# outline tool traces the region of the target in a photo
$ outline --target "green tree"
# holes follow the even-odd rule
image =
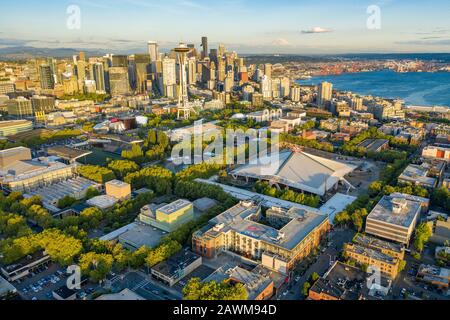
[[[119,179],[123,179],[127,174],[138,171],[140,169],[139,165],[135,162],[130,160],[115,160],[117,161],[113,161],[108,164],[108,168],[112,170]]]
[[[88,253],[81,255],[79,262],[80,267],[83,274],[89,276],[90,280],[97,283],[105,279],[108,273],[111,272],[113,265],[113,256],[109,254],[99,254],[92,252],[88,252]]]
[[[77,202],[77,199],[74,198],[68,195],[64,197],[60,199],[59,199],[57,204],[58,208],[63,209],[70,207],[75,203]]]

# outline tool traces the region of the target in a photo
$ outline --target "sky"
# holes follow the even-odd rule
[[[145,51],[146,41],[155,40],[165,49],[173,47],[181,41],[199,45],[201,36],[208,36],[211,48],[222,42],[229,49],[248,54],[255,53],[285,53],[306,54],[420,52],[450,52],[450,0],[233,0],[45,0],[4,1],[0,15],[0,47],[25,46],[57,48],[129,50],[139,52]],[[67,28],[67,22],[80,21],[79,28]],[[78,6],[80,15],[74,17],[71,5]]]

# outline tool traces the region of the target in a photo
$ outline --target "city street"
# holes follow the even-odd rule
[[[313,258],[311,265],[307,266],[308,262],[311,262],[310,258],[306,259],[298,265],[295,271],[290,283],[282,287],[274,299],[287,300],[300,300],[304,299],[301,292],[304,284],[314,272],[322,276],[326,273],[331,265],[336,261],[340,254],[345,243],[350,242],[355,234],[353,230],[345,229],[335,229],[331,234],[330,232],[328,247],[315,258]],[[297,277],[298,281],[295,281]],[[287,290],[289,292],[285,294]]]

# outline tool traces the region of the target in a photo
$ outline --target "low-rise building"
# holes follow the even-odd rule
[[[44,185],[49,184],[68,179],[74,176],[76,165],[67,165],[57,161],[53,157],[35,159],[31,160],[31,154],[30,149],[22,147],[9,149],[0,151],[0,185],[3,190],[12,191],[28,192],[36,189]]]
[[[33,124],[31,121],[25,120],[13,120],[11,121],[0,121],[0,137],[5,137],[13,135],[24,132],[31,131],[33,128]]]
[[[412,164],[408,165],[399,177],[398,180],[399,183],[407,185],[415,185],[423,187],[428,189],[432,189],[436,187],[438,181],[435,177],[430,177],[429,171],[430,167],[427,163],[420,165],[416,165]]]
[[[416,276],[418,280],[423,281],[437,287],[441,289],[448,290],[450,281],[450,269],[443,268],[435,266],[429,265],[421,265]]]
[[[17,261],[7,265],[2,265],[0,268],[1,273],[2,273],[6,280],[12,282],[23,278],[27,276],[32,272],[42,266],[49,264],[51,260],[49,255],[45,251],[41,250],[33,254],[27,256]]]
[[[428,222],[428,223],[432,230],[432,236],[431,236],[429,241],[433,243],[441,245],[445,245],[446,243],[450,242],[450,218],[448,217],[446,218],[436,218],[431,221]]]
[[[309,254],[312,250],[318,246],[321,240],[329,230],[329,224],[328,217],[314,212],[300,209],[285,210],[282,214],[288,215],[289,222],[279,229],[275,227],[259,223],[261,216],[261,207],[253,201],[241,201],[240,203],[224,212],[211,220],[208,225],[193,234],[192,241],[194,251],[205,257],[212,258],[222,251],[230,251],[259,262],[269,269],[285,274],[294,267],[297,262]],[[280,227],[282,223],[276,225]]]
[[[368,152],[380,152],[389,149],[389,140],[385,139],[366,139],[357,146],[363,148]]]
[[[151,273],[153,277],[162,282],[170,286],[174,285],[179,281],[188,275],[197,268],[202,265],[202,257],[190,251],[184,250],[178,253],[164,261],[158,264],[151,268]]]
[[[131,197],[131,185],[125,182],[118,180],[113,180],[105,183],[105,190],[107,195],[115,198],[121,201],[127,199]]]
[[[428,146],[423,149],[422,153],[422,157],[430,159],[437,159],[446,161],[450,161],[450,148],[434,146]]]
[[[243,285],[248,295],[248,300],[268,300],[274,295],[274,283],[272,279],[264,274],[260,273],[255,269],[251,271],[237,266],[232,266],[228,264],[219,268],[205,279],[202,281],[205,282],[215,281],[219,283],[223,281],[230,284],[235,284],[239,283]]]
[[[380,251],[372,249],[356,244],[346,244],[344,248],[344,255],[350,259],[361,265],[379,268],[380,272],[385,276],[392,279],[396,278],[399,272],[400,260],[397,258],[386,254]]]
[[[188,222],[194,218],[193,204],[189,201],[184,199],[180,199],[169,204],[155,205],[147,205],[142,208],[138,219],[143,223],[147,224],[167,232],[171,232],[183,224]]]
[[[144,246],[151,248],[156,247],[159,243],[165,232],[151,226],[136,222],[122,229],[117,230],[109,235],[109,239],[113,237],[118,239],[119,243],[129,250],[134,251]]]
[[[119,201],[114,197],[106,195],[101,195],[92,198],[86,201],[86,203],[90,206],[96,207],[101,210],[107,210],[113,207]]]
[[[405,251],[404,247],[400,244],[392,242],[382,240],[372,236],[364,234],[358,233],[353,239],[354,243],[365,247],[371,249],[377,250],[383,253],[396,258],[403,260],[405,255]]]
[[[412,235],[422,210],[422,206],[426,204],[428,207],[428,199],[421,200],[420,198],[401,194],[395,194],[388,196],[384,196],[378,203],[368,216],[366,224],[365,232],[385,239],[401,243],[408,246]]]
[[[325,274],[325,275],[317,280],[310,290],[308,298],[311,300],[370,300],[378,296],[382,296],[387,294],[391,286],[391,282],[382,277],[380,284],[372,284],[370,288],[366,285],[368,284],[367,279],[368,275],[360,269],[337,261]]]

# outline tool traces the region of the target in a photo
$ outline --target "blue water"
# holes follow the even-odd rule
[[[386,98],[399,98],[404,100],[407,105],[430,106],[445,106],[450,107],[450,72],[426,73],[397,73],[389,70],[381,71],[336,75],[314,77],[308,80],[299,80],[297,83],[313,85],[326,81],[333,83],[333,88],[342,91],[350,91],[357,94],[378,96]]]

